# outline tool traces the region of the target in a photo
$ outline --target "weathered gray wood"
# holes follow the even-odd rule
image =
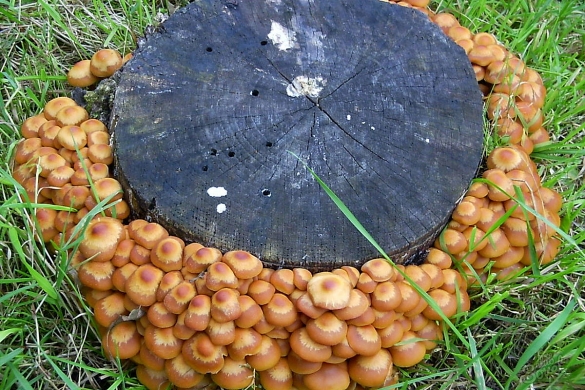
[[[378,255],[375,249],[355,230],[294,155],[298,156],[332,188],[386,251],[399,262],[427,247],[447,220],[475,173],[482,156],[482,99],[465,53],[441,33],[421,12],[372,0],[303,0],[229,1],[201,0],[177,12],[141,46],[124,69],[116,95],[112,120],[117,160],[117,174],[126,188],[136,215],[158,221],[181,237],[225,250],[242,249],[251,251],[272,267],[306,267],[313,270],[331,269],[343,265],[358,265]],[[216,197],[222,193],[213,187],[226,189],[227,196]]]

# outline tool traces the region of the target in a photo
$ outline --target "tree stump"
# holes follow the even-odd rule
[[[304,267],[316,272],[346,265],[358,266],[380,254],[350,223],[304,167],[311,167],[348,207],[394,261],[402,262],[429,246],[442,229],[459,199],[463,196],[481,161],[483,140],[482,99],[467,55],[419,11],[372,0],[304,0],[228,1],[201,0],[179,10],[148,37],[122,71],[112,114],[117,176],[122,183],[136,216],[159,222],[177,236],[225,251],[239,249],[250,251],[271,267]]]

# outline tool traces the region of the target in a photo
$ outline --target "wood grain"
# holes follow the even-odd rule
[[[237,1],[200,0],[178,11],[146,40],[123,70],[114,105],[112,125],[116,152],[116,175],[124,184],[136,216],[153,219],[184,239],[227,250],[245,249],[260,257],[270,267],[304,267],[315,271],[360,264],[379,255],[335,206],[295,155],[313,169],[335,192],[394,260],[401,262],[428,246],[440,231],[475,174],[482,157],[483,128],[481,95],[465,53],[418,11],[375,1],[301,1],[297,0]]]

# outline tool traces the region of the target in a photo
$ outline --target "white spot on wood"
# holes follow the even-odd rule
[[[346,117],[349,122],[351,120],[351,116],[349,113]]]
[[[221,203],[217,205],[216,209],[217,213],[221,213],[220,214],[226,211],[227,209],[226,205],[222,203]]]
[[[267,36],[272,42],[279,50],[284,51],[297,47],[296,32],[286,28],[277,22],[271,20],[271,30]]]
[[[294,78],[291,84],[287,85],[286,91],[287,95],[293,97],[307,96],[317,98],[325,85],[326,85],[326,80],[321,77],[312,78],[302,75]]]
[[[372,131],[376,129],[374,128],[376,127],[372,126],[370,128]]]
[[[223,187],[211,187],[207,189],[207,194],[212,197],[222,197],[227,195],[227,190]]]

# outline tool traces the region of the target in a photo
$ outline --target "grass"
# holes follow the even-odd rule
[[[471,291],[473,303],[472,311],[456,319],[453,324],[461,338],[448,331],[443,346],[434,351],[427,362],[402,372],[399,388],[444,389],[585,389],[585,255],[585,4],[577,0],[484,0],[464,1],[446,0],[433,2],[433,8],[454,13],[462,23],[475,32],[493,32],[510,51],[518,54],[543,77],[548,93],[545,109],[546,126],[555,142],[539,147],[534,153],[543,181],[563,194],[562,230],[567,235],[557,261],[532,274],[507,282],[489,283],[483,288]],[[180,4],[169,1],[84,1],[42,0],[34,3],[0,0],[0,89],[0,197],[0,389],[140,388],[130,366],[108,362],[103,358],[89,312],[80,302],[80,292],[65,271],[68,258],[64,251],[37,244],[31,218],[36,205],[23,197],[9,173],[11,155],[23,121],[41,110],[47,100],[67,94],[64,75],[68,67],[102,47],[118,48],[123,54],[132,51],[147,25],[154,24]]]

